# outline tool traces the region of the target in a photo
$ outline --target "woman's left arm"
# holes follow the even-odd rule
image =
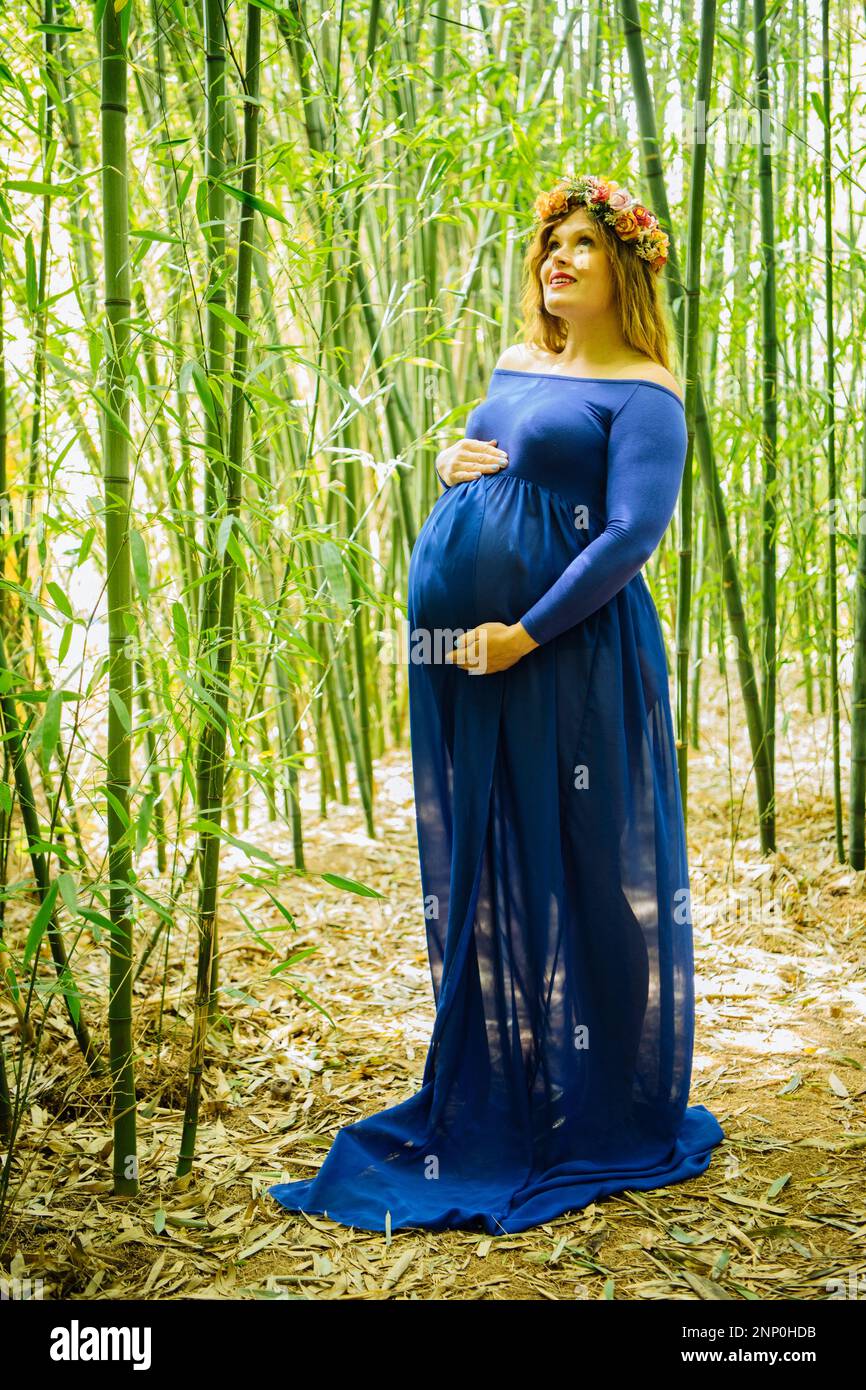
[[[538,645],[549,642],[602,607],[636,575],[661,541],[672,517],[680,489],[687,447],[687,433],[683,403],[672,391],[644,382],[637,384],[611,422],[609,435],[605,530],[580,552],[546,593],[522,617],[519,624]]]

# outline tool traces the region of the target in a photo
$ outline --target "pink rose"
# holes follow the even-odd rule
[[[618,188],[611,193],[608,199],[608,206],[614,211],[618,213],[626,211],[630,207],[632,200],[628,192],[624,189]]]

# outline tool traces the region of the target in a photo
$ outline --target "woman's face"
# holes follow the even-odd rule
[[[604,311],[612,300],[612,284],[607,253],[602,240],[602,234],[589,214],[580,208],[554,226],[549,239],[546,257],[542,264],[540,273],[545,307],[550,314],[563,318]]]

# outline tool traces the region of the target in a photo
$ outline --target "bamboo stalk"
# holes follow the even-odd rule
[[[826,344],[826,404],[825,411],[828,471],[828,493],[832,506],[837,497],[836,461],[834,291],[833,269],[834,243],[832,186],[833,182],[833,161],[830,122],[831,115],[829,28],[829,0],[821,0],[822,48],[823,139],[822,162],[824,240]],[[829,668],[833,762],[834,814],[836,850],[839,863],[846,862],[842,813],[840,738],[840,704],[838,658],[837,561],[835,525],[831,523],[829,530],[828,596],[830,649]]]
[[[766,852],[775,847],[775,812],[773,788],[754,666],[735,553],[730,540],[725,503],[715,459],[702,385],[698,378],[695,431],[702,482],[718,551],[728,618],[736,646],[738,671],[754,766],[761,845]],[[653,207],[671,240],[667,272],[672,314],[682,338],[682,299],[685,291],[681,280],[675,237],[669,211],[652,99],[648,82],[637,0],[623,0],[622,12],[641,138],[642,154]]]
[[[225,548],[221,574],[218,647],[213,692],[223,717],[208,715],[200,738],[206,743],[207,791],[201,810],[205,826],[199,844],[200,884],[198,915],[198,967],[186,1106],[176,1175],[189,1173],[194,1159],[206,1041],[213,994],[214,948],[221,822],[225,774],[226,720],[230,690],[236,586],[236,563],[230,543]],[[242,185],[245,196],[239,224],[234,316],[245,326],[249,323],[255,210],[254,205],[257,178],[261,13],[256,4],[248,6],[244,82],[244,161]],[[249,348],[248,332],[237,329],[234,340],[227,462],[227,516],[236,517],[241,498],[245,416],[245,385]]]
[[[692,584],[692,506],[695,423],[700,352],[700,310],[702,243],[707,146],[706,113],[712,104],[712,78],[715,41],[716,0],[704,0],[702,7],[697,80],[695,90],[695,121],[693,129],[691,178],[690,182],[683,337],[683,356],[685,367],[685,409],[687,433],[687,447],[680,501],[680,529],[677,604],[677,723],[676,740],[679,777],[684,818],[688,815],[689,685],[689,636]]]
[[[44,837],[40,829],[38,811],[28,767],[22,730],[11,693],[0,695],[0,714],[4,741],[8,744],[18,798],[19,807],[40,907],[48,900],[51,887],[45,855],[37,847],[43,843]],[[99,1049],[93,1042],[81,1008],[79,994],[61,932],[56,919],[56,913],[51,910],[45,929],[71,1028],[88,1067],[96,1074],[102,1074],[104,1067]],[[0,670],[8,669],[4,641],[0,630]]]
[[[775,233],[773,172],[771,154],[771,119],[767,22],[765,0],[754,0],[756,104],[760,127],[758,147],[758,180],[760,215],[760,235],[759,252],[762,264],[762,332],[761,347],[762,423],[761,448],[763,463],[761,551],[761,660],[763,725],[771,780],[775,784],[775,741],[777,665],[776,533],[778,353],[776,314]]]
[[[124,30],[128,27],[131,5],[128,1],[118,11],[112,3],[105,4],[101,26],[101,97],[104,283],[107,408],[103,430],[109,665],[107,807],[111,929],[110,982],[108,1020],[113,1092],[114,1151],[113,1156],[114,1193],[130,1197],[138,1192],[138,1169],[132,1014],[133,927],[131,890],[133,875],[130,835],[131,730],[133,709],[132,660],[126,622],[132,614],[129,526],[131,495],[129,467],[129,401],[125,382],[131,308],[127,144],[127,65]]]

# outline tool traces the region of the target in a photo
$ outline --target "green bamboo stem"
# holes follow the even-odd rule
[[[696,750],[700,748],[700,730],[699,721],[701,677],[704,659],[704,629],[706,562],[706,539],[705,516],[702,511],[697,518],[697,559],[695,584],[697,595],[694,610],[693,633],[692,641],[693,653],[691,691],[690,746]]]
[[[44,842],[33,788],[27,763],[23,734],[12,695],[7,693],[0,696],[0,714],[4,741],[9,749],[21,817],[40,905],[45,902],[51,887],[45,855],[37,847]],[[71,1028],[88,1067],[97,1075],[105,1071],[99,1050],[93,1043],[81,1009],[79,993],[56,916],[53,910],[46,925],[46,933]],[[0,670],[8,670],[4,640],[0,631]]]
[[[205,434],[204,551],[207,558],[207,570],[202,587],[201,630],[205,643],[218,622],[220,574],[216,544],[219,496],[225,491],[223,396],[225,363],[225,322],[226,296],[224,279],[225,259],[225,195],[222,184],[225,172],[226,129],[225,46],[225,20],[222,0],[204,0],[204,24],[206,79],[206,122],[205,173],[207,184],[207,245],[209,280],[206,296],[206,357],[209,382],[214,383],[212,413],[205,413]],[[207,768],[199,766],[200,801]]]
[[[98,287],[94,253],[94,239],[87,208],[86,193],[82,191],[71,200],[69,210],[73,228],[73,245],[79,280],[78,289],[88,322],[94,323],[98,312]],[[58,86],[63,99],[58,109],[72,169],[84,189],[83,177],[85,169],[82,153],[77,103],[74,88],[72,66],[69,53],[68,34],[57,36],[57,52],[59,61]]]
[[[761,551],[761,659],[763,724],[771,779],[775,783],[775,731],[777,690],[776,501],[777,476],[778,350],[776,313],[775,237],[773,172],[771,155],[772,123],[769,90],[769,56],[765,0],[754,0],[756,104],[760,127],[758,146],[758,181],[760,216],[760,254],[762,265],[762,374],[762,428],[761,445],[763,468]]]
[[[833,160],[830,121],[831,117],[829,26],[829,0],[821,0],[822,50],[823,138],[822,163],[824,239],[826,348],[826,399],[825,416],[828,470],[828,496],[834,503],[837,495],[836,456],[834,291],[833,268],[834,246],[833,209]],[[835,524],[829,526],[828,589],[830,652],[829,659],[829,674],[831,709],[835,835],[837,857],[840,863],[846,862],[842,814],[838,645],[837,564]]]
[[[136,661],[134,669],[135,673],[136,691],[145,723],[148,766],[148,775],[153,803],[154,829],[157,853],[157,867],[160,874],[164,873],[167,867],[166,844],[166,832],[161,783],[158,766],[159,762],[156,734],[153,724],[153,713],[143,658],[139,657]]]
[[[685,410],[687,433],[687,448],[680,500],[680,526],[676,629],[677,661],[676,707],[677,711],[676,748],[683,812],[687,822],[688,810],[689,689],[690,619],[692,584],[692,509],[695,421],[700,353],[700,306],[703,217],[707,146],[705,125],[706,115],[712,104],[712,76],[715,39],[715,0],[705,0],[702,6],[698,69],[695,93],[695,122],[693,130],[687,245],[683,355],[685,366]]]
[[[28,555],[31,537],[31,520],[42,452],[46,346],[48,318],[48,289],[52,199],[49,191],[42,194],[42,204],[34,330],[33,408],[29,454],[29,463],[24,495],[24,518],[20,534],[16,541],[18,580],[22,588],[28,587]],[[54,21],[53,0],[44,0],[43,17],[45,28],[43,36],[44,52],[44,118],[41,132],[43,156],[43,179],[46,190],[50,189],[53,152],[54,89],[52,67],[56,36],[50,31]],[[12,639],[13,651],[20,638],[19,621],[23,623],[24,609],[18,609],[16,615],[15,631]]]
[[[724,496],[714,455],[702,384],[698,377],[695,431],[702,482],[718,551],[728,618],[736,646],[738,671],[755,773],[760,839],[764,852],[775,848],[775,812],[774,795],[746,615],[744,611],[736,557],[730,540]],[[644,167],[651,196],[650,200],[671,240],[667,271],[673,318],[682,339],[682,298],[685,293],[680,274],[675,235],[670,217],[653,104],[648,81],[637,0],[622,0],[622,14],[640,132]]]
[[[173,524],[171,534],[185,588],[191,592],[195,581],[193,554],[195,550],[195,533],[189,515],[185,514],[178,484],[178,474],[172,464],[173,454],[163,403],[167,393],[160,385],[153,339],[150,329],[147,307],[143,287],[137,286],[135,295],[147,382],[154,410],[153,428],[166,478],[166,487]]]
[[[866,846],[864,842],[866,797],[866,527],[860,525],[858,529],[853,657],[853,672],[851,702],[851,766],[849,792],[849,861],[856,870],[866,869]],[[866,516],[866,434],[861,445],[860,507],[859,516]]]
[[[211,1011],[220,839],[218,833],[222,815],[227,722],[233,643],[236,585],[236,565],[231,544],[226,546],[222,563],[220,591],[219,632],[213,693],[223,717],[208,712],[201,738],[206,745],[207,793],[201,809],[204,820],[214,825],[214,830],[203,830],[199,842],[200,884],[198,915],[198,963],[187,1097],[177,1170],[178,1177],[191,1171],[195,1151],[206,1040]],[[244,161],[242,187],[246,197],[242,205],[239,225],[234,314],[244,326],[249,323],[257,172],[259,107],[258,102],[261,24],[261,11],[254,3],[248,7],[244,91]],[[227,462],[227,516],[236,517],[241,501],[245,416],[245,387],[249,348],[248,332],[236,330],[234,342]]]
[[[0,1038],[0,1139],[5,1147],[9,1145],[12,1137],[13,1121],[13,1115],[11,1097],[8,1082],[2,1038]]]
[[[101,101],[104,283],[107,409],[103,430],[109,669],[109,696],[107,742],[107,807],[111,934],[109,1007],[108,1015],[113,1094],[114,1149],[113,1154],[114,1193],[123,1197],[138,1193],[138,1169],[132,1014],[133,927],[132,900],[133,867],[130,840],[131,729],[133,709],[132,662],[126,622],[133,613],[129,537],[131,494],[128,436],[130,412],[125,380],[130,332],[131,297],[130,288],[129,194],[127,166],[127,62],[122,24],[129,21],[129,4],[119,12],[107,2],[101,22]]]

